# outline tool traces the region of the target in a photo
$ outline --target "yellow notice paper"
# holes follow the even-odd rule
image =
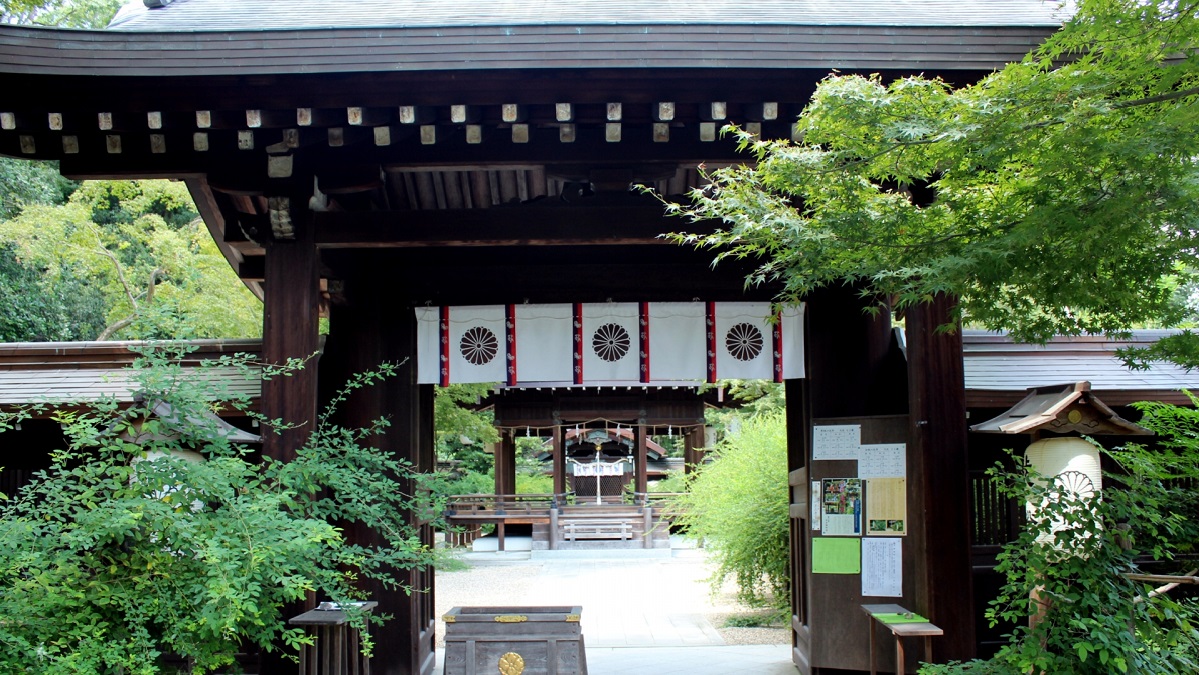
[[[866,515],[866,533],[871,536],[907,535],[906,478],[874,478],[866,481],[867,488],[865,509]]]
[[[861,542],[860,538],[832,537],[813,537],[812,542],[812,572],[819,574],[859,574],[861,570]]]

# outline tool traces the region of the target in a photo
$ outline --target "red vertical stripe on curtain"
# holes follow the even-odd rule
[[[573,303],[573,370],[574,384],[579,385],[583,384],[583,379],[584,375],[583,370],[583,350],[584,346],[583,341],[583,307],[581,303]]]
[[[450,372],[449,368],[450,360],[450,341],[449,337],[450,319],[450,307],[441,305],[439,313],[439,331],[440,335],[439,346],[439,357],[440,361],[439,365],[440,381],[442,387],[448,387],[450,383]]]
[[[713,302],[706,302],[706,371],[708,383],[715,383],[717,379],[717,348],[716,325],[716,304]]]
[[[649,323],[649,302],[641,302],[639,305],[639,330],[640,380],[643,384],[650,382],[650,368],[649,337],[650,326]]]
[[[774,380],[777,384],[783,382],[783,339],[782,316],[781,311],[775,315],[772,327],[773,349],[773,368]]]
[[[505,306],[506,359],[506,382],[508,386],[515,386],[517,382],[517,378],[515,310],[515,305],[511,304]]]

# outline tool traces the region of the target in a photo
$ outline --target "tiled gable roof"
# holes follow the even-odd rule
[[[1093,390],[1108,404],[1118,405],[1151,397],[1162,398],[1164,393],[1173,392],[1177,395],[1164,397],[1174,402],[1187,402],[1182,390],[1199,391],[1199,374],[1168,363],[1154,363],[1149,370],[1129,370],[1115,355],[1117,348],[1144,347],[1178,331],[1158,330],[1135,331],[1131,340],[1118,341],[1102,336],[1058,337],[1043,345],[1015,343],[1005,334],[968,330],[963,332],[963,352],[966,390],[970,399],[979,400],[982,392],[1008,392],[1022,396],[1026,389],[1069,382],[1089,381]]]
[[[308,28],[433,27],[632,24],[663,25],[727,25],[746,24],[816,26],[1055,26],[1062,22],[1057,2],[1036,0],[737,0],[490,0],[483,2],[447,2],[443,0],[355,0],[347,3],[322,0],[178,0],[152,10],[139,0],[126,5],[112,22],[112,29],[145,31],[270,30]]]
[[[138,392],[139,381],[128,368],[139,354],[134,349],[144,348],[145,342],[0,343],[0,407],[71,402],[75,403],[108,399],[126,403],[133,401]],[[261,349],[261,340],[197,340],[189,342],[195,350],[181,361],[186,365],[195,365],[198,361],[236,354],[258,354]],[[256,397],[260,395],[261,383],[255,376],[232,367],[217,366],[196,370],[198,377],[220,381],[222,389],[230,393]]]

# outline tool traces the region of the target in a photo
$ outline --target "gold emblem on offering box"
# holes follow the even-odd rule
[[[495,622],[504,623],[519,623],[528,621],[528,617],[524,615],[497,615],[494,619]]]
[[[501,656],[498,663],[498,670],[501,675],[522,675],[525,668],[525,663],[523,658],[518,654],[514,652],[508,652]]]

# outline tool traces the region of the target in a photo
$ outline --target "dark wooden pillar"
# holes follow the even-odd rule
[[[362,426],[379,417],[387,417],[391,426],[369,441],[399,459],[407,460],[418,472],[432,471],[435,463],[433,439],[433,386],[416,384],[416,321],[411,308],[397,306],[384,278],[347,279],[347,304],[333,308],[322,370],[322,391],[332,391],[354,373],[371,369],[386,361],[399,364],[397,376],[353,393],[336,418],[347,426]],[[371,599],[380,602],[379,611],[395,617],[375,631],[376,643],[371,672],[386,675],[422,675],[432,672],[434,661],[433,573],[431,569],[397,570],[396,577],[414,589],[412,595],[371,582],[363,582]],[[359,523],[345,526],[347,541],[367,545],[382,542],[380,535]],[[433,546],[432,528],[413,513],[413,523],[418,526],[423,544]]]
[[[564,435],[564,429],[559,425],[555,425],[551,432],[553,460],[553,477],[554,493],[560,495],[566,493],[567,489],[566,482],[566,461]]]
[[[938,326],[953,322],[955,300],[942,294],[929,303],[909,309],[906,315],[910,413],[908,450],[922,458],[923,472],[909,477],[916,495],[922,495],[924,529],[912,539],[924,564],[917,577],[917,596],[924,598],[928,606],[917,608],[946,630],[944,636],[933,641],[934,662],[973,658],[976,650],[970,548],[969,495],[969,469],[967,453],[967,429],[961,332],[937,332]]]
[[[263,358],[268,363],[281,364],[292,358],[309,360],[305,368],[289,377],[275,377],[262,383],[262,413],[269,419],[278,419],[295,426],[277,433],[263,433],[263,451],[265,456],[286,461],[292,459],[312,430],[315,421],[317,394],[317,361],[315,355],[318,349],[319,265],[310,213],[297,197],[289,200],[289,215],[294,226],[294,240],[267,240],[264,281]]]
[[[501,440],[494,446],[494,481],[496,494],[516,494],[516,473],[515,469],[516,445],[514,435],[507,433],[501,433]]]
[[[705,455],[705,433],[706,427],[702,426],[698,426],[687,431],[684,435],[684,466],[685,474],[690,474],[704,461]]]
[[[647,462],[648,448],[647,441],[648,439],[646,425],[637,425],[635,429],[636,442],[635,491],[639,495],[644,495],[647,491]]]
[[[264,429],[262,447],[264,456],[283,461],[293,460],[315,426],[317,407],[319,278],[319,257],[314,242],[314,230],[305,197],[295,197],[284,200],[272,199],[272,207],[288,217],[294,228],[294,238],[266,239],[262,358],[268,364],[284,364],[290,359],[307,360],[304,368],[288,377],[277,376],[262,382],[261,412],[268,420],[279,420],[291,427],[276,431],[269,428]],[[298,666],[283,655],[281,643],[274,652],[262,652],[259,665],[261,671],[282,674],[298,672]],[[310,603],[295,602],[282,609],[285,620],[312,608]]]

